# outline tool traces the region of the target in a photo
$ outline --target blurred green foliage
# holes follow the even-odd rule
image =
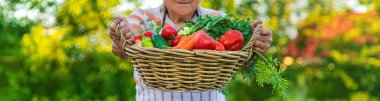
[[[78,100],[78,101],[90,99],[97,100],[134,100],[134,86],[132,70],[130,62],[121,60],[115,57],[111,52],[111,41],[108,37],[107,32],[107,25],[111,22],[112,18],[111,9],[119,3],[119,1],[112,1],[68,0],[63,3],[45,7],[55,8],[57,12],[54,13],[57,24],[49,26],[39,23],[40,19],[26,19],[30,23],[22,24],[18,19],[7,18],[6,12],[13,12],[17,10],[5,9],[2,18],[8,19],[1,19],[2,47],[5,46],[1,52],[0,67],[0,100]],[[35,4],[34,1],[11,1],[3,8],[12,8],[12,6]],[[42,0],[41,3],[37,3],[36,7],[43,5]],[[31,8],[29,9],[40,9],[42,8]],[[44,12],[44,10],[39,11]]]
[[[0,7],[0,43],[1,47],[0,54],[0,100],[128,100],[134,100],[135,90],[133,78],[133,70],[128,60],[120,60],[111,53],[111,41],[108,37],[108,26],[111,22],[115,6],[121,5],[119,0],[68,0],[61,2],[53,0],[6,0]],[[282,62],[282,69],[286,71],[284,77],[289,80],[288,100],[294,101],[335,100],[368,101],[378,101],[380,97],[380,17],[380,3],[375,0],[358,0],[360,5],[368,8],[367,12],[357,13],[347,5],[343,5],[346,0],[208,0],[203,0],[201,6],[236,14],[240,17],[251,17],[255,19],[263,19],[266,27],[272,29],[274,41],[269,52],[280,58]],[[272,100],[280,100],[271,91],[271,86],[259,87],[252,81],[247,81],[239,77],[227,86],[229,92],[226,99],[233,101]],[[23,5],[30,10],[34,10],[54,16],[56,24],[50,25],[42,23],[45,19],[39,18],[15,18],[14,13]],[[138,0],[126,0],[139,8],[143,2]],[[128,15],[133,9],[124,12],[120,15]],[[297,32],[297,36],[288,34]]]

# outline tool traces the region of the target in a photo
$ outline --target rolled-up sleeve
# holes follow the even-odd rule
[[[128,22],[131,29],[131,32],[138,35],[140,31],[144,31],[146,29],[144,25],[145,25],[146,18],[142,12],[142,11],[143,10],[139,9],[135,11],[130,14],[126,19]]]

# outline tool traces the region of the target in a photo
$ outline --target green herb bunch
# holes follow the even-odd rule
[[[245,45],[249,40],[252,35],[253,31],[251,29],[251,24],[252,20],[250,18],[242,19],[236,18],[236,17],[232,15],[222,16],[209,16],[205,15],[207,16],[202,16],[198,17],[193,21],[187,21],[185,27],[190,27],[190,33],[193,33],[199,30],[205,30],[214,40],[218,40],[219,37],[229,30],[236,30],[240,31],[243,35],[244,39],[244,41],[243,45]]]
[[[254,51],[254,52],[258,58],[253,57],[249,60],[246,62],[253,63],[253,64],[246,65],[241,71],[242,74],[244,79],[249,81],[251,80],[255,80],[258,84],[258,85],[262,87],[265,85],[263,84],[268,84],[272,86],[273,92],[277,94],[284,100],[288,97],[287,96],[286,92],[288,85],[288,81],[281,76],[281,75],[283,72],[284,71],[280,70],[280,63],[276,57],[274,60],[272,56],[270,56],[266,57],[257,52]]]

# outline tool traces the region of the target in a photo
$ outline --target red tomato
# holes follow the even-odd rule
[[[219,42],[221,42],[226,50],[234,51],[238,50],[242,47],[244,40],[244,39],[241,32],[240,32],[236,30],[230,30],[228,31],[223,35],[219,38]]]
[[[218,42],[215,42],[215,50],[218,51],[225,51],[225,49],[222,43]]]
[[[215,48],[215,46],[213,38],[209,36],[205,33],[200,33],[202,34],[197,35],[195,40],[196,40],[195,44],[194,49],[207,49],[214,50]]]
[[[161,32],[161,36],[163,36],[166,40],[170,40],[171,38],[172,36],[173,38],[177,36],[178,32],[177,29],[176,29],[173,27],[169,25],[165,25],[162,29]]]
[[[152,32],[148,31],[146,32],[144,32],[143,35],[147,37],[152,38],[153,34]]]
[[[140,40],[141,41],[142,40],[142,36],[138,35],[136,37],[135,35],[132,41],[134,45],[135,43],[136,40]]]
[[[171,46],[173,47],[177,45],[181,39],[181,37],[180,36],[176,36],[174,39],[174,40],[171,41]]]

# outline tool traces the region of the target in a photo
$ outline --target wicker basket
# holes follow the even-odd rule
[[[124,37],[121,37],[121,32],[117,23],[116,26],[116,31],[120,38],[122,42],[125,49],[124,51],[129,58],[131,58],[133,65],[137,70],[139,75],[143,81],[143,83],[147,85],[147,87],[155,89],[164,91],[185,92],[198,92],[215,89],[219,89],[226,85],[231,78],[238,69],[243,66],[245,62],[250,58],[252,54],[251,50],[254,42],[261,31],[262,27],[258,25],[251,38],[247,44],[243,47],[241,51],[225,51],[203,50],[193,50],[171,49],[165,49],[151,48],[132,46],[127,43]]]

